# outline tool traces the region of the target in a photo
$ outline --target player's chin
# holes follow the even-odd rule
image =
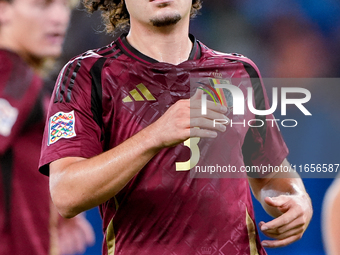
[[[151,22],[153,26],[158,27],[165,27],[172,26],[178,23],[182,18],[180,14],[176,13],[168,13],[161,15],[157,15],[157,16],[150,19],[150,23]]]
[[[51,46],[46,46],[41,48],[39,53],[38,56],[43,59],[44,58],[57,58],[61,55],[62,51],[62,46],[53,45]]]

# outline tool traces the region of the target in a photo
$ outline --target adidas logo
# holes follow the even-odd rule
[[[125,103],[129,102],[133,102],[133,100],[138,101],[156,101],[156,99],[151,93],[145,86],[145,85],[141,83],[136,86],[137,88],[138,89],[134,89],[129,92],[130,95],[126,96],[122,101]]]

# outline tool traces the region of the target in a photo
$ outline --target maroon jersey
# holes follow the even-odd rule
[[[256,229],[249,185],[245,174],[236,176],[241,178],[191,178],[189,169],[194,167],[188,162],[195,146],[198,160],[195,164],[217,163],[226,165],[263,164],[279,165],[287,155],[288,151],[275,124],[256,128],[240,125],[234,125],[216,139],[191,138],[190,142],[162,150],[114,197],[100,206],[103,223],[104,237],[103,254],[266,254],[260,243]],[[268,109],[268,101],[257,69],[250,60],[240,56],[215,53],[191,36],[193,47],[189,59],[178,65],[157,62],[134,49],[123,34],[118,40],[103,48],[88,52],[71,60],[62,70],[57,81],[49,110],[44,136],[40,167],[41,173],[48,174],[48,164],[60,158],[73,156],[89,158],[118,145],[159,118],[172,105],[179,100],[190,97],[191,87],[206,82],[218,82],[227,79],[240,78],[248,80],[239,84],[240,90],[246,90],[250,85],[254,90],[253,95],[257,109]],[[257,117],[247,110],[243,117],[248,121]],[[228,117],[238,122],[240,117],[228,112]],[[215,146],[209,146],[212,141],[222,141]]]
[[[0,195],[0,255],[17,254],[26,254],[47,255],[49,251],[49,212],[50,202],[48,190],[48,178],[36,173],[38,168],[42,135],[45,119],[43,114],[41,97],[42,81],[33,71],[17,54],[0,49],[0,180],[1,184]]]

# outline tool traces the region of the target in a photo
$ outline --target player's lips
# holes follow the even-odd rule
[[[45,36],[46,39],[49,43],[54,44],[62,44],[64,40],[65,36],[65,34],[63,33],[56,32],[54,33],[46,33]]]

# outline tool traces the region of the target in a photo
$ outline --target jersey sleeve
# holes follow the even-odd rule
[[[272,167],[280,166],[283,161],[287,156],[289,152],[276,122],[273,114],[267,115],[255,115],[255,119],[259,120],[259,123],[254,123],[254,127],[250,127],[245,137],[242,149],[245,166],[266,166],[268,170]],[[269,101],[259,70],[253,62],[248,59],[243,63],[251,79],[253,90],[253,100],[255,109],[260,110],[267,110],[270,108]],[[249,176],[254,177],[261,177],[269,173],[248,173]]]
[[[98,112],[101,106],[100,93],[96,88],[101,88],[101,69],[98,65],[98,59],[102,66],[103,61],[99,58],[84,55],[70,61],[61,71],[56,82],[53,94],[50,103],[47,116],[43,138],[41,156],[39,164],[39,170],[44,174],[49,175],[49,163],[61,158],[68,157],[78,157],[89,158],[99,154],[103,151],[102,146],[102,139],[103,135],[102,128],[100,124],[101,116]]]
[[[19,133],[22,131],[23,127],[35,104],[38,96],[42,87],[42,81],[24,61],[19,56],[9,52],[4,51],[0,51],[0,156],[2,156],[12,144],[15,139],[17,139]]]

